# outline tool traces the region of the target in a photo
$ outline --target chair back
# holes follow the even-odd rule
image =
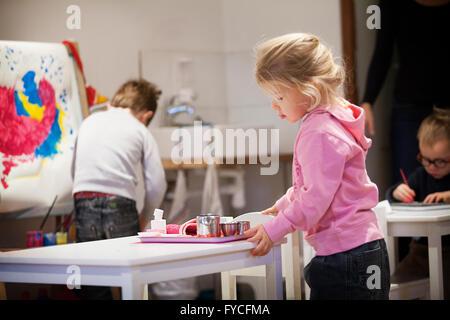
[[[373,209],[377,217],[378,222],[381,229],[383,233],[385,238],[386,238],[388,234],[387,225],[387,215],[388,215],[392,212],[391,207],[388,201],[386,200],[379,202]]]

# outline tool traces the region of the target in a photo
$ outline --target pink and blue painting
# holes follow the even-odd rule
[[[76,85],[73,62],[63,44],[0,41],[0,212],[9,212],[35,206],[45,206],[57,195],[63,201],[70,201],[71,184],[70,167],[76,133],[82,119],[82,114]]]

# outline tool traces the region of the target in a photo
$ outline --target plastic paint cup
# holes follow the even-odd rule
[[[56,235],[56,244],[58,245],[63,244],[67,244],[67,232],[57,232]]]
[[[41,231],[27,231],[26,234],[27,244],[27,248],[38,247],[43,246],[43,239]]]
[[[43,235],[43,245],[46,246],[56,245],[56,233],[47,233]]]

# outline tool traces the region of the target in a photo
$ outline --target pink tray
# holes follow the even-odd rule
[[[207,238],[192,236],[147,236],[143,235],[139,237],[141,242],[144,243],[223,243],[232,241],[241,240],[249,238],[249,236],[239,235],[234,236],[214,237]]]

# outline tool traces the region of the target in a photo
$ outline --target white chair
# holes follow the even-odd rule
[[[303,234],[302,233],[303,261],[303,265],[302,270],[303,271],[305,266],[310,262],[315,255],[315,251],[313,247],[309,245],[309,244],[304,238]],[[305,295],[305,299],[308,300],[310,299],[310,288],[306,282],[304,278],[304,275],[302,271],[302,273],[303,277],[302,278],[304,286]]]
[[[391,283],[390,293],[389,295],[391,300],[399,300],[422,299],[429,299],[430,286],[428,277],[420,280],[398,283]],[[395,270],[397,256],[397,252],[394,238],[388,235],[388,228],[387,217],[392,211],[388,201],[384,200],[377,205],[373,210],[375,211],[380,227],[384,233],[389,259],[391,276]]]
[[[286,291],[286,300],[301,300],[301,278],[300,274],[301,270],[300,259],[300,253],[299,232],[297,231],[286,236],[288,242],[281,245],[282,253],[282,273],[285,279]],[[236,276],[254,276],[265,277],[265,266],[254,267],[246,268],[223,272],[221,273],[222,295],[222,299],[227,300],[234,300],[237,298],[236,289]],[[234,221],[250,221],[250,228],[254,227],[274,217],[270,215],[264,215],[257,212],[247,213],[234,218]]]

